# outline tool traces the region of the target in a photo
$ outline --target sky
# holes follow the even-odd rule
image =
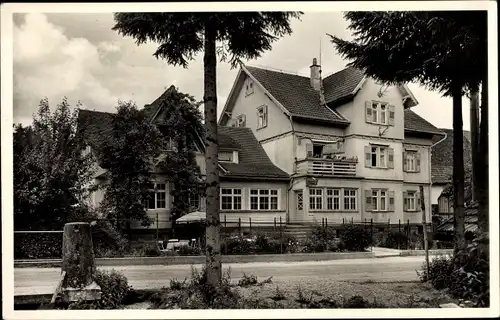
[[[153,55],[157,44],[151,43],[138,46],[131,37],[123,37],[111,29],[114,24],[112,13],[16,13],[14,17],[14,107],[13,114],[15,123],[20,122],[26,125],[30,123],[41,99],[47,97],[53,109],[65,95],[73,107],[80,101],[85,109],[114,112],[119,101],[134,101],[140,108],[156,99],[168,86],[175,85],[181,91],[193,95],[198,101],[203,99],[203,57],[201,52],[187,68],[170,66],[165,61],[156,59]],[[265,52],[258,60],[242,61],[246,64],[282,70],[308,76],[312,58],[321,58],[322,69],[325,76],[344,68],[348,62],[340,58],[326,33],[332,34],[348,40],[353,37],[341,12],[305,12],[300,21],[292,21],[293,34],[282,38],[273,44],[272,50]],[[412,109],[438,128],[452,128],[452,102],[450,98],[442,98],[439,93],[429,91],[415,84],[408,85],[420,104]],[[230,67],[228,63],[218,63],[217,72],[218,110],[220,114],[236,76],[238,70]],[[469,130],[469,100],[463,99],[463,114],[464,130]]]

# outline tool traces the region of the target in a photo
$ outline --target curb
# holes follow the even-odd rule
[[[375,258],[374,252],[351,252],[347,253],[308,253],[269,255],[270,254],[256,255],[221,255],[221,263],[241,263],[264,262],[287,262],[310,261],[340,260],[347,259],[358,259]],[[161,257],[107,258],[96,258],[96,266],[121,266],[144,265],[178,265],[201,264],[205,262],[205,256],[172,256],[170,257]],[[20,260],[14,261],[14,267],[27,267],[31,266],[38,267],[60,267],[61,263],[61,259],[46,259],[42,260],[32,260],[34,261]]]

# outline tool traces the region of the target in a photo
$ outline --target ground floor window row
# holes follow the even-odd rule
[[[358,189],[352,188],[309,188],[309,210],[326,211],[357,211],[359,206],[358,201]],[[390,212],[395,210],[395,192],[388,189],[381,188],[379,189],[369,189],[364,191],[365,201],[365,211],[374,212]],[[416,191],[403,191],[403,207],[404,211],[420,211],[421,205],[420,192]],[[302,192],[297,192],[296,197],[297,210],[302,211],[304,206]]]

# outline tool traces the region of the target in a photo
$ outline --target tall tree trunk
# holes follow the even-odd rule
[[[454,250],[456,254],[461,253],[466,249],[465,235],[464,196],[464,171],[463,148],[463,130],[462,107],[462,87],[460,84],[454,83],[452,88],[453,104],[453,179],[454,201]]]
[[[220,250],[220,229],[219,206],[219,182],[218,159],[217,120],[217,102],[216,79],[216,29],[215,31],[208,20],[205,24],[204,55],[204,102],[206,149],[205,153],[206,167],[206,182],[207,184],[206,195],[206,273],[208,283],[214,286],[219,284],[222,276]]]
[[[479,89],[477,85],[471,89],[470,94],[470,134],[471,140],[472,162],[472,177],[471,181],[472,200],[474,203],[477,199],[478,191],[478,174],[481,154],[479,151]]]
[[[478,173],[477,198],[479,206],[478,215],[478,228],[482,236],[480,241],[480,245],[479,249],[481,254],[483,254],[487,259],[489,256],[489,188],[489,149],[488,145],[489,141],[488,132],[488,83],[486,75],[482,82],[481,97],[481,109],[479,135],[479,158]]]

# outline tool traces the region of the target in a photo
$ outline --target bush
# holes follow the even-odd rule
[[[174,309],[178,308],[183,309],[232,309],[240,307],[240,297],[237,291],[232,290],[230,283],[230,276],[229,272],[223,275],[220,285],[216,287],[211,286],[207,281],[205,267],[203,267],[201,274],[193,267],[192,272],[191,279],[181,286],[174,286],[175,289],[169,289],[165,288],[160,292],[152,296],[151,300],[155,307],[159,309]]]
[[[230,255],[233,254],[250,254],[255,252],[255,245],[246,239],[242,237],[230,237],[221,242],[221,253]]]
[[[483,257],[477,256],[477,243],[475,240],[468,248],[467,252],[460,252],[452,257],[439,257],[432,260],[429,265],[429,272],[428,274],[424,263],[422,267],[422,272],[418,273],[422,282],[428,281],[437,289],[446,289],[455,297],[472,301],[475,306],[480,307],[489,307],[489,262]]]
[[[382,247],[406,250],[408,246],[408,237],[405,232],[394,231],[390,231],[387,236],[384,237],[381,244]]]
[[[193,247],[186,245],[184,245],[178,248],[178,254],[182,256],[195,256],[200,255],[203,253],[199,247]]]
[[[361,227],[353,225],[347,225],[343,231],[341,236],[341,240],[346,250],[358,252],[363,251],[371,245],[372,239],[370,233]]]
[[[127,296],[132,292],[132,288],[128,284],[127,278],[120,273],[114,270],[108,272],[97,270],[95,276],[95,281],[101,288],[101,299],[94,301],[81,301],[69,303],[67,307],[69,309],[119,309],[123,307],[123,303]]]
[[[239,280],[238,285],[238,286],[242,287],[246,287],[258,284],[257,276],[253,275],[248,276],[244,273],[242,278]]]
[[[14,259],[46,259],[55,258],[60,259],[62,256],[62,233],[14,233]]]

